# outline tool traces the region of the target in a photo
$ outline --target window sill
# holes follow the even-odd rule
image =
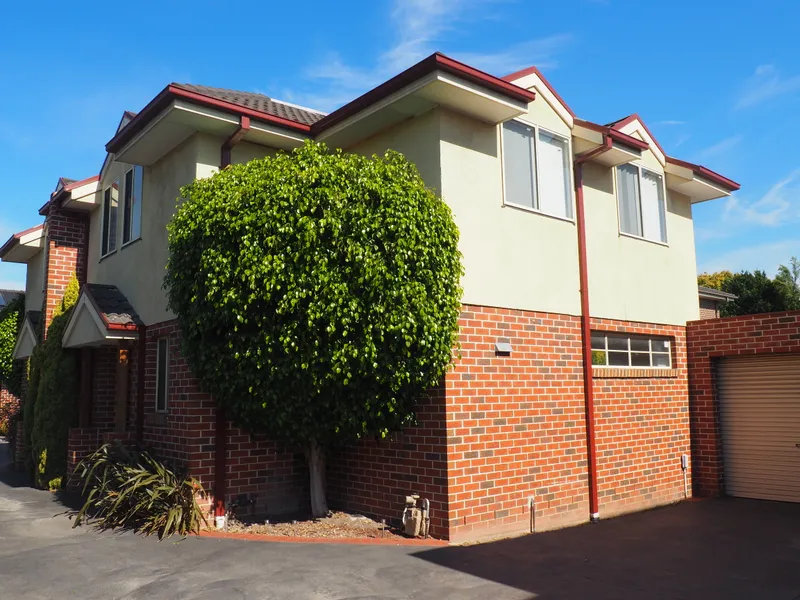
[[[122,244],[121,249],[124,249],[136,243],[137,242],[141,241],[141,236],[129,241]]]
[[[114,250],[100,257],[98,261],[98,264],[103,262],[106,259],[116,254],[117,250]]]
[[[574,224],[575,220],[572,218],[544,212],[530,207],[504,202],[502,206],[505,208],[510,208],[558,220]]]
[[[632,234],[627,233],[620,231],[619,236],[633,239],[646,242],[660,246],[665,247],[669,247],[669,244],[667,242],[663,242],[646,238]]]
[[[644,368],[640,367],[636,368],[626,367],[611,367],[593,366],[592,372],[593,378],[600,379],[611,379],[676,378],[680,374],[679,369],[671,368]]]

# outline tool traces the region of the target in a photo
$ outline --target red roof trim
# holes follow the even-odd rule
[[[636,112],[618,121],[611,123],[610,127],[615,130],[618,130],[635,121],[638,121],[653,141],[656,146],[666,158],[667,154],[656,138],[649,129],[643,120],[639,116]]]
[[[35,226],[14,234],[0,247],[0,258],[4,257],[7,252],[24,236],[39,230],[43,229],[44,225],[40,224]]]
[[[704,178],[715,184],[720,186],[732,192],[740,189],[740,184],[701,165],[692,163],[668,156],[666,159],[668,163],[687,168],[692,170],[694,174]]]
[[[531,74],[536,74],[542,82],[563,106],[574,119],[578,117],[560,95],[549,82],[537,67],[532,66],[527,68],[505,76],[502,79],[506,81],[511,82]]]
[[[535,99],[535,93],[474,68],[439,53],[435,53],[394,77],[326,116],[312,126],[312,133],[318,134],[352,116],[371,105],[385,98],[413,82],[437,70],[441,70],[461,77],[489,88],[496,92],[516,100],[528,103]]]
[[[640,150],[644,150],[649,148],[649,144],[643,141],[607,126],[600,125],[592,122],[575,118],[575,124],[598,132],[608,136],[613,140]]]

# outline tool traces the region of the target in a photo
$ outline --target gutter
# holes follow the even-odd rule
[[[594,400],[591,340],[591,325],[588,280],[585,216],[582,171],[583,163],[611,149],[613,145],[613,138],[604,134],[602,145],[576,156],[574,160],[574,169],[576,200],[576,219],[578,238],[581,314],[581,333],[583,364],[585,412],[586,425],[590,516],[590,522],[599,522],[599,512]]]

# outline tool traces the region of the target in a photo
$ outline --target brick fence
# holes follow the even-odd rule
[[[687,327],[688,349],[690,406],[692,431],[693,481],[697,495],[708,496],[720,495],[722,488],[722,464],[719,409],[715,391],[715,362],[722,357],[800,352],[800,311],[762,314],[690,322]]]

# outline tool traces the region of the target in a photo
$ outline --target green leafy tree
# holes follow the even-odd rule
[[[800,261],[795,257],[791,257],[788,265],[780,265],[775,281],[784,297],[786,301],[787,310],[800,310]]]
[[[36,376],[31,378],[31,384],[36,384],[36,392],[32,404],[33,422],[30,435],[30,445],[36,481],[40,487],[59,488],[66,471],[68,431],[75,421],[78,395],[78,367],[76,351],[62,347],[62,339],[73,307],[78,300],[79,285],[74,275],[67,286],[62,300],[56,309],[47,332],[47,336],[39,352],[35,354]]]
[[[312,514],[319,517],[328,511],[324,492],[325,450],[334,444],[353,442],[365,436],[383,436],[413,423],[416,401],[424,391],[440,382],[452,360],[460,308],[462,268],[458,248],[458,232],[447,204],[426,188],[416,168],[398,153],[389,152],[382,159],[328,151],[324,145],[308,142],[296,151],[229,167],[210,178],[197,181],[181,190],[184,200],[169,227],[169,260],[165,282],[170,308],[176,312],[183,333],[185,356],[205,387],[238,425],[301,446],[309,462]]]
[[[24,295],[20,295],[7,304],[0,313],[0,383],[4,384],[12,394],[18,397],[21,395],[21,385],[25,372],[25,361],[14,361],[13,352],[23,320],[25,303]]]
[[[725,282],[733,277],[733,273],[729,271],[720,271],[713,273],[704,273],[699,275],[697,279],[698,285],[718,290],[722,290]]]
[[[723,291],[735,294],[737,298],[721,305],[720,312],[722,317],[763,313],[787,310],[787,301],[779,285],[771,279],[762,271],[757,270],[751,273],[746,271],[738,273],[726,280],[722,287]]]

